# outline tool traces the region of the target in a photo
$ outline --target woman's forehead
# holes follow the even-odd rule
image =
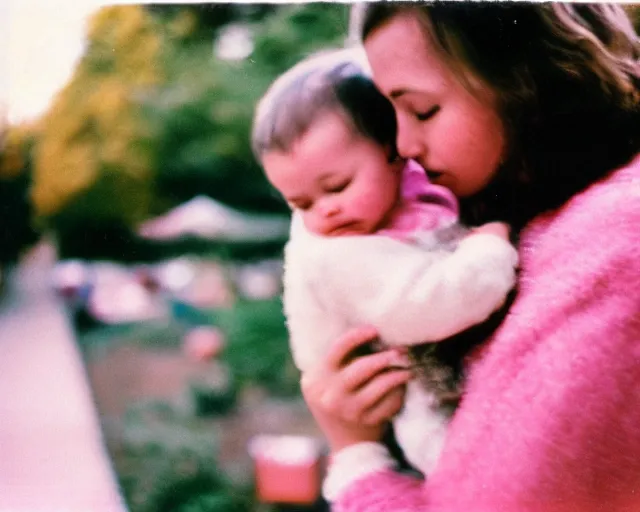
[[[425,35],[419,20],[411,13],[404,13],[396,16],[370,34],[364,43],[365,50],[371,66],[376,84],[383,93],[392,98],[400,96],[409,91],[432,92],[450,86],[453,75],[432,42]]]
[[[496,95],[492,88],[474,73],[469,70],[463,62],[453,63],[426,32],[425,22],[413,11],[408,11],[399,14],[370,34],[364,42],[365,50],[372,69],[372,76],[376,85],[381,92],[393,100],[412,94],[432,96],[462,92],[463,89],[481,101],[495,104]]]

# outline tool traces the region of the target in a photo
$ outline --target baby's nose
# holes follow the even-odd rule
[[[331,217],[339,213],[340,209],[339,205],[335,202],[328,201],[330,202],[323,202],[320,206],[320,212],[323,217]]]

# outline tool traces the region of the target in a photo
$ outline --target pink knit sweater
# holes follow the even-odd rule
[[[558,211],[536,218],[522,234],[520,294],[504,323],[470,367],[466,395],[451,424],[440,464],[426,482],[383,469],[357,480],[339,496],[332,509],[337,512],[416,511],[460,512],[553,512],[640,511],[640,156],[630,164],[572,199]]]

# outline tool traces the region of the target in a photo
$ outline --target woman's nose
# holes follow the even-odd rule
[[[424,146],[417,131],[416,127],[409,122],[405,120],[398,119],[397,126],[397,150],[401,157],[416,159],[423,156]]]

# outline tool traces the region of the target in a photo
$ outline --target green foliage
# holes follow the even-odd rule
[[[99,356],[103,351],[108,350],[115,345],[131,345],[166,349],[179,347],[181,338],[185,335],[185,327],[170,319],[163,319],[130,324],[118,324],[105,326],[89,331],[78,334],[78,341],[81,348],[85,351],[87,356],[91,358]]]
[[[281,300],[276,298],[268,300],[242,301],[235,304],[232,309],[215,313],[212,322],[220,326],[227,336],[228,347],[223,354],[223,358],[233,372],[240,385],[252,384],[262,386],[274,394],[288,396],[299,395],[299,374],[293,363],[289,350],[288,338]]]
[[[60,259],[108,260],[130,263],[156,260],[162,258],[163,252],[151,242],[139,238],[134,235],[127,223],[123,221],[97,217],[75,217],[67,210],[68,214],[57,219],[56,226],[58,233],[57,239],[58,255]],[[90,191],[87,195],[78,199],[76,203],[81,203],[77,208],[90,208],[92,203],[88,201],[87,196],[97,199],[94,193]]]
[[[234,423],[200,416],[184,401],[168,403],[157,399],[135,402],[127,411],[123,419],[105,431],[113,437],[109,445],[124,497],[131,512],[246,512],[260,509],[254,501],[255,493],[248,478],[232,480],[224,474],[224,466],[219,463],[217,428],[233,428]],[[299,395],[298,376],[290,358],[282,307],[279,299],[253,301],[240,301],[234,307],[209,313],[209,323],[218,325],[227,335],[227,345],[221,356],[222,361],[202,364],[189,382],[217,385],[216,375],[209,381],[207,375],[216,373],[214,366],[221,365],[231,370],[238,385],[261,386],[278,395]],[[80,342],[88,359],[98,358],[117,344],[179,350],[184,328],[180,321],[160,321],[133,325],[107,327],[81,335]],[[185,386],[185,398],[193,397],[194,388]]]
[[[167,404],[162,402],[138,403],[128,411],[124,422],[123,436],[117,457],[120,483],[131,512],[187,512],[191,510],[213,512],[249,510],[249,500],[238,495],[247,493],[235,488],[222,474],[217,467],[215,437],[209,425],[178,413]],[[229,508],[218,508],[223,505]]]
[[[212,363],[208,370],[197,376],[191,380],[189,388],[196,415],[201,417],[212,416],[224,416],[233,410],[237,404],[238,400],[238,389],[235,377],[229,368],[224,365]]]
[[[207,240],[189,237],[171,241],[156,241],[139,238],[124,222],[85,218],[64,218],[57,222],[58,232],[57,242],[59,258],[64,259],[107,260],[128,263],[157,262],[189,254],[197,254],[207,258],[230,261],[254,261],[280,257],[286,240],[258,241],[249,240],[245,241]]]
[[[237,61],[222,61],[213,55],[211,40],[189,39],[188,43],[166,46],[164,54],[164,62],[169,76],[166,86],[145,98],[145,112],[157,130],[154,142],[160,165],[158,169],[158,191],[170,203],[188,199],[198,193],[203,193],[241,209],[261,211],[286,211],[286,207],[269,185],[253,157],[250,146],[250,132],[255,104],[275,77],[306,55],[328,45],[341,46],[347,30],[347,5],[324,3],[277,6],[254,15],[241,11],[233,21],[242,21],[253,34],[255,47],[250,57]],[[262,18],[258,24],[250,22],[255,17]]]
[[[151,17],[139,6],[116,6],[102,9],[92,18],[88,38],[88,47],[71,80],[56,98],[51,109],[42,121],[43,130],[36,147],[34,183],[32,197],[38,215],[56,225],[73,222],[77,219],[96,219],[130,224],[147,216],[152,184],[153,156],[150,144],[151,131],[140,114],[137,97],[142,91],[155,86],[163,76],[158,59],[161,40]]]
[[[33,224],[33,213],[28,194],[31,183],[31,150],[35,134],[35,127],[25,125],[8,127],[0,136],[0,264],[13,263],[17,260],[22,251],[38,239],[38,233]]]
[[[231,4],[211,5],[122,5],[103,8],[92,18],[88,33],[88,47],[71,80],[58,96],[42,122],[43,129],[35,147],[34,176],[31,195],[38,218],[58,232],[61,243],[81,244],[85,237],[73,234],[94,232],[93,240],[111,238],[117,248],[120,234],[151,215],[158,214],[201,193],[243,210],[263,212],[287,212],[287,206],[269,185],[250,150],[250,131],[255,103],[277,75],[309,53],[328,46],[341,46],[347,33],[348,5],[325,3],[279,5]],[[254,40],[254,51],[248,58],[232,61],[219,59],[214,52],[214,44],[229,26],[239,24],[250,30]],[[135,260],[141,252],[137,243],[128,242],[115,252],[123,254],[122,259]],[[80,256],[83,249],[62,247],[62,252]]]
[[[262,300],[239,300],[230,308],[205,311],[176,301],[173,305],[173,317],[172,321],[147,322],[135,325],[104,327],[92,332],[84,333],[80,340],[81,344],[87,351],[96,350],[102,345],[111,346],[116,338],[119,343],[131,343],[156,347],[178,347],[186,329],[185,325],[215,325],[223,331],[226,337],[226,347],[220,357],[222,363],[230,370],[234,388],[240,389],[244,386],[260,386],[279,396],[299,396],[299,373],[292,361],[289,349],[288,336],[280,297]]]
[[[328,47],[342,47],[347,34],[349,9],[349,4],[336,4],[319,2],[300,5],[290,5],[284,6],[263,22],[256,31],[255,48],[250,60],[262,69],[260,73],[271,79],[288,69],[302,58],[320,49]]]
[[[169,27],[171,37],[179,40],[183,43],[191,43],[206,40],[210,42],[220,28],[230,23],[241,21],[260,21],[269,13],[274,10],[274,6],[270,4],[240,3],[231,3],[181,4],[176,3],[172,4],[151,4],[146,6],[147,10]]]
[[[0,178],[0,265],[6,263],[15,263],[23,251],[38,240],[39,235],[32,225],[32,215],[31,206],[28,200],[28,192],[30,184],[30,175],[25,173],[11,179]]]
[[[207,493],[197,495],[188,500],[186,504],[179,509],[179,512],[241,512],[249,510],[244,503],[236,498],[223,493]]]

